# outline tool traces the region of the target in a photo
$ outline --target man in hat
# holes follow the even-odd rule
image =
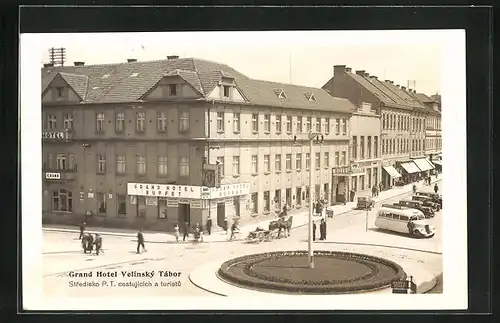
[[[326,221],[323,219],[321,219],[320,226],[320,240],[326,240]]]
[[[437,195],[439,189],[437,183],[436,183],[434,187],[434,191]]]
[[[141,253],[140,252],[140,248],[142,245],[143,250],[146,251],[147,251],[144,244],[144,239],[142,231],[142,229],[141,228],[137,234],[137,238],[138,242],[137,247],[137,254]]]
[[[317,240],[316,239],[316,230],[317,226],[315,221],[313,221],[312,236],[313,241]]]
[[[208,234],[211,235],[212,221],[210,214],[209,216],[208,214],[206,226],[207,228]]]
[[[78,239],[81,240],[84,234],[85,229],[86,225],[86,222],[85,221],[81,223],[80,226],[80,235]]]
[[[183,227],[183,240],[184,242],[187,236],[188,238],[189,230],[189,226],[188,222],[184,222]]]

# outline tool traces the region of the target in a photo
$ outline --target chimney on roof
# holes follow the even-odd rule
[[[402,86],[401,89],[405,91],[406,91],[406,87],[404,86]]]
[[[397,83],[396,87],[400,88],[400,85],[398,84]]]
[[[170,60],[175,60],[179,59],[179,56],[175,55],[174,55],[167,56],[167,59]]]
[[[84,66],[85,62],[80,61],[76,61],[75,63],[74,61],[74,66]]]
[[[359,70],[355,72],[357,73],[355,74],[362,76],[366,75],[365,74],[365,70]]]
[[[43,68],[54,67],[54,64],[52,63],[46,63],[42,65],[45,67]]]
[[[371,75],[370,78],[373,79],[378,79],[378,77],[373,75]]]
[[[369,73],[365,73],[364,76],[368,78],[369,77]]]
[[[351,73],[352,69],[353,68],[347,67],[346,66],[345,70],[347,73]]]
[[[137,62],[137,59],[133,58],[130,58],[126,60],[128,61],[126,62],[130,63]]]
[[[347,70],[346,65],[334,65],[333,73],[335,77],[335,75],[339,75],[345,73]]]

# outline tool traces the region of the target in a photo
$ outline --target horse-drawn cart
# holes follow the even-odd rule
[[[258,230],[250,232],[246,239],[247,243],[252,243],[259,242],[268,241],[272,240],[274,236],[274,232],[269,230]]]

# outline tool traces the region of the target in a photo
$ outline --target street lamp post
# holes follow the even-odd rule
[[[314,199],[312,198],[314,193],[313,186],[314,183],[313,178],[314,161],[313,150],[313,143],[314,137],[310,136],[309,140],[310,152],[310,160],[309,183],[309,210],[308,227],[309,231],[308,240],[308,260],[310,268],[314,268],[313,247],[313,243],[312,239],[313,233],[313,203]]]
[[[310,132],[309,135],[310,161],[309,174],[309,208],[308,227],[309,231],[308,240],[308,262],[310,268],[314,268],[313,241],[313,212],[314,208],[313,203],[314,199],[313,196],[313,192],[315,192],[313,174],[314,176],[314,164],[315,156],[313,156],[313,143],[315,139],[319,143],[323,143],[323,134]],[[294,136],[294,141],[296,141],[296,136]]]

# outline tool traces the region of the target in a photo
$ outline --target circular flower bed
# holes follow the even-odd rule
[[[308,294],[330,294],[357,293],[388,288],[393,280],[406,279],[406,274],[398,264],[382,258],[347,252],[325,251],[314,251],[314,269],[309,268],[307,251],[280,251],[248,255],[232,259],[223,263],[217,274],[223,280],[236,285],[260,290]]]

